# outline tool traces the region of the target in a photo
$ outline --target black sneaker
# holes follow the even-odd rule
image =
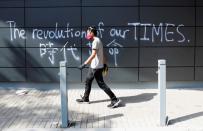
[[[119,99],[115,99],[117,100],[112,100],[110,104],[108,105],[106,106],[110,108],[114,108],[118,107],[121,102],[121,100]]]
[[[89,104],[89,102],[90,104],[89,99],[85,99],[85,98],[81,96],[81,99],[76,99],[76,103],[77,102],[81,104],[84,103],[85,104]]]

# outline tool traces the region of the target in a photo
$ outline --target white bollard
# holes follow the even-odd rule
[[[158,61],[158,81],[159,97],[159,105],[160,103],[159,108],[159,125],[162,126],[166,126],[168,122],[168,117],[166,115],[166,60],[161,59],[159,60]]]
[[[60,62],[60,87],[61,103],[61,127],[63,128],[67,128],[68,126],[68,100],[67,85],[67,78],[66,67],[66,63],[67,62],[64,61]]]

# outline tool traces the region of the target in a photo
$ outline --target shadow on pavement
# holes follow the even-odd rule
[[[118,98],[122,100],[121,108],[122,107],[129,103],[138,103],[148,101],[153,99],[155,95],[156,97],[157,93],[142,93],[142,94],[130,96],[126,96],[120,97]],[[91,103],[97,103],[110,101],[110,99],[107,99],[103,100],[91,101]]]
[[[201,112],[199,112],[191,114],[184,116],[173,119],[169,120],[169,125],[173,125],[173,124],[181,122],[195,118],[203,116],[203,111]]]
[[[107,120],[111,121],[111,120],[119,117],[123,117],[124,115],[120,113],[119,114],[115,114],[106,116],[95,117],[95,115],[93,120],[92,118],[93,116],[88,114],[87,113],[85,117],[84,117],[82,122],[85,123],[87,123],[89,121],[92,123],[97,123],[99,121],[103,121],[105,118],[105,121],[109,121]],[[69,123],[69,127],[74,127],[79,125],[81,128],[81,120],[77,121],[69,121],[72,123]],[[102,127],[104,127],[103,124]]]
[[[120,98],[122,101],[121,107],[123,107],[127,105],[125,104],[134,103],[139,103],[149,101],[153,99],[155,95],[156,97],[157,93],[143,93],[138,95],[132,96],[120,97]]]

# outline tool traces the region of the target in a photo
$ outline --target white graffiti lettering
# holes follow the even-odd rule
[[[55,62],[55,53],[57,53],[58,49],[59,48],[53,48],[53,46],[54,44],[50,42],[46,43],[40,43],[40,55],[42,58],[46,55],[48,55],[48,58],[52,65],[53,64],[54,66]]]
[[[10,31],[10,38],[12,42],[13,40],[18,38],[22,39],[26,39],[26,31],[23,29],[16,28],[16,22],[12,21],[7,21],[8,25],[9,23]]]
[[[163,27],[162,29],[163,23],[160,23],[158,27],[157,27],[154,25],[153,24],[152,31],[152,42],[156,41],[153,39],[155,39],[155,35],[159,36],[160,34],[160,41],[163,42]],[[158,29],[157,30],[157,28],[158,28]],[[154,35],[154,33],[155,33],[155,34]]]
[[[137,22],[127,23],[127,27],[106,27],[104,22],[100,21],[97,25],[98,37],[106,39],[114,39],[106,45],[109,47],[109,54],[113,57],[115,62],[115,66],[118,66],[118,62],[117,58],[119,54],[119,49],[125,45],[123,45],[119,44],[119,40],[122,39],[124,44],[127,43],[124,41],[133,36],[133,41],[145,41],[153,43],[151,44],[162,43],[168,43],[172,42],[177,43],[189,43],[190,41],[185,35],[184,24],[175,24],[168,22],[164,22],[166,23],[161,22],[157,24],[151,23],[143,23]],[[82,39],[86,37],[86,30],[79,28],[72,28],[68,22],[65,28],[61,28],[57,21],[53,28],[40,28],[42,29],[37,28],[29,29],[29,33],[24,29],[20,29],[16,27],[17,23],[14,21],[8,21],[6,22],[9,26],[10,32],[10,40],[13,41],[16,39],[28,39],[29,36],[29,40],[39,40],[40,54],[41,58],[47,57],[51,64],[55,64],[55,55],[63,51],[63,56],[65,61],[67,61],[67,52],[69,52],[75,61],[80,61],[80,57],[77,54],[77,52],[81,51],[76,48],[75,44],[72,43],[72,46],[66,47],[69,44],[68,41],[73,38]],[[53,41],[61,40],[62,39],[67,41],[63,47],[59,52],[59,48],[55,48]],[[91,44],[90,42],[86,44],[89,48],[89,55],[91,55]],[[40,40],[44,41],[42,43]]]
[[[61,53],[63,50],[64,61],[67,61],[67,58],[66,51],[70,51],[73,57],[76,61],[80,61],[80,57],[76,55],[76,52],[78,52],[78,49],[77,48],[73,48],[71,45],[69,49],[68,47],[66,50],[66,45],[68,44],[68,40],[66,43],[60,51]],[[75,44],[74,45],[75,47]]]
[[[109,48],[109,53],[110,55],[114,56],[114,62],[115,62],[115,65],[117,67],[118,66],[118,62],[117,62],[117,55],[119,55],[119,49],[117,47],[123,47],[122,45],[116,42],[115,38],[113,41],[111,41],[109,44],[107,44],[108,47],[112,47],[112,48]],[[112,46],[113,46],[113,47]]]

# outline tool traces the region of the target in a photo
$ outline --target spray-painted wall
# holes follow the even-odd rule
[[[59,80],[58,71],[59,73],[59,61],[64,60],[68,60],[68,79],[72,82],[81,82],[85,77],[88,68],[81,71],[75,67],[79,66],[91,53],[89,41],[85,40],[86,30],[89,25],[94,25],[98,27],[98,36],[102,39],[105,49],[105,53],[109,63],[109,74],[106,79],[111,82],[126,82],[149,81],[153,81],[157,80],[156,69],[157,71],[157,60],[162,58],[167,60],[167,80],[203,80],[203,62],[202,58],[203,54],[203,18],[203,2],[200,0],[110,0],[8,0],[0,0],[0,81],[54,82]]]

